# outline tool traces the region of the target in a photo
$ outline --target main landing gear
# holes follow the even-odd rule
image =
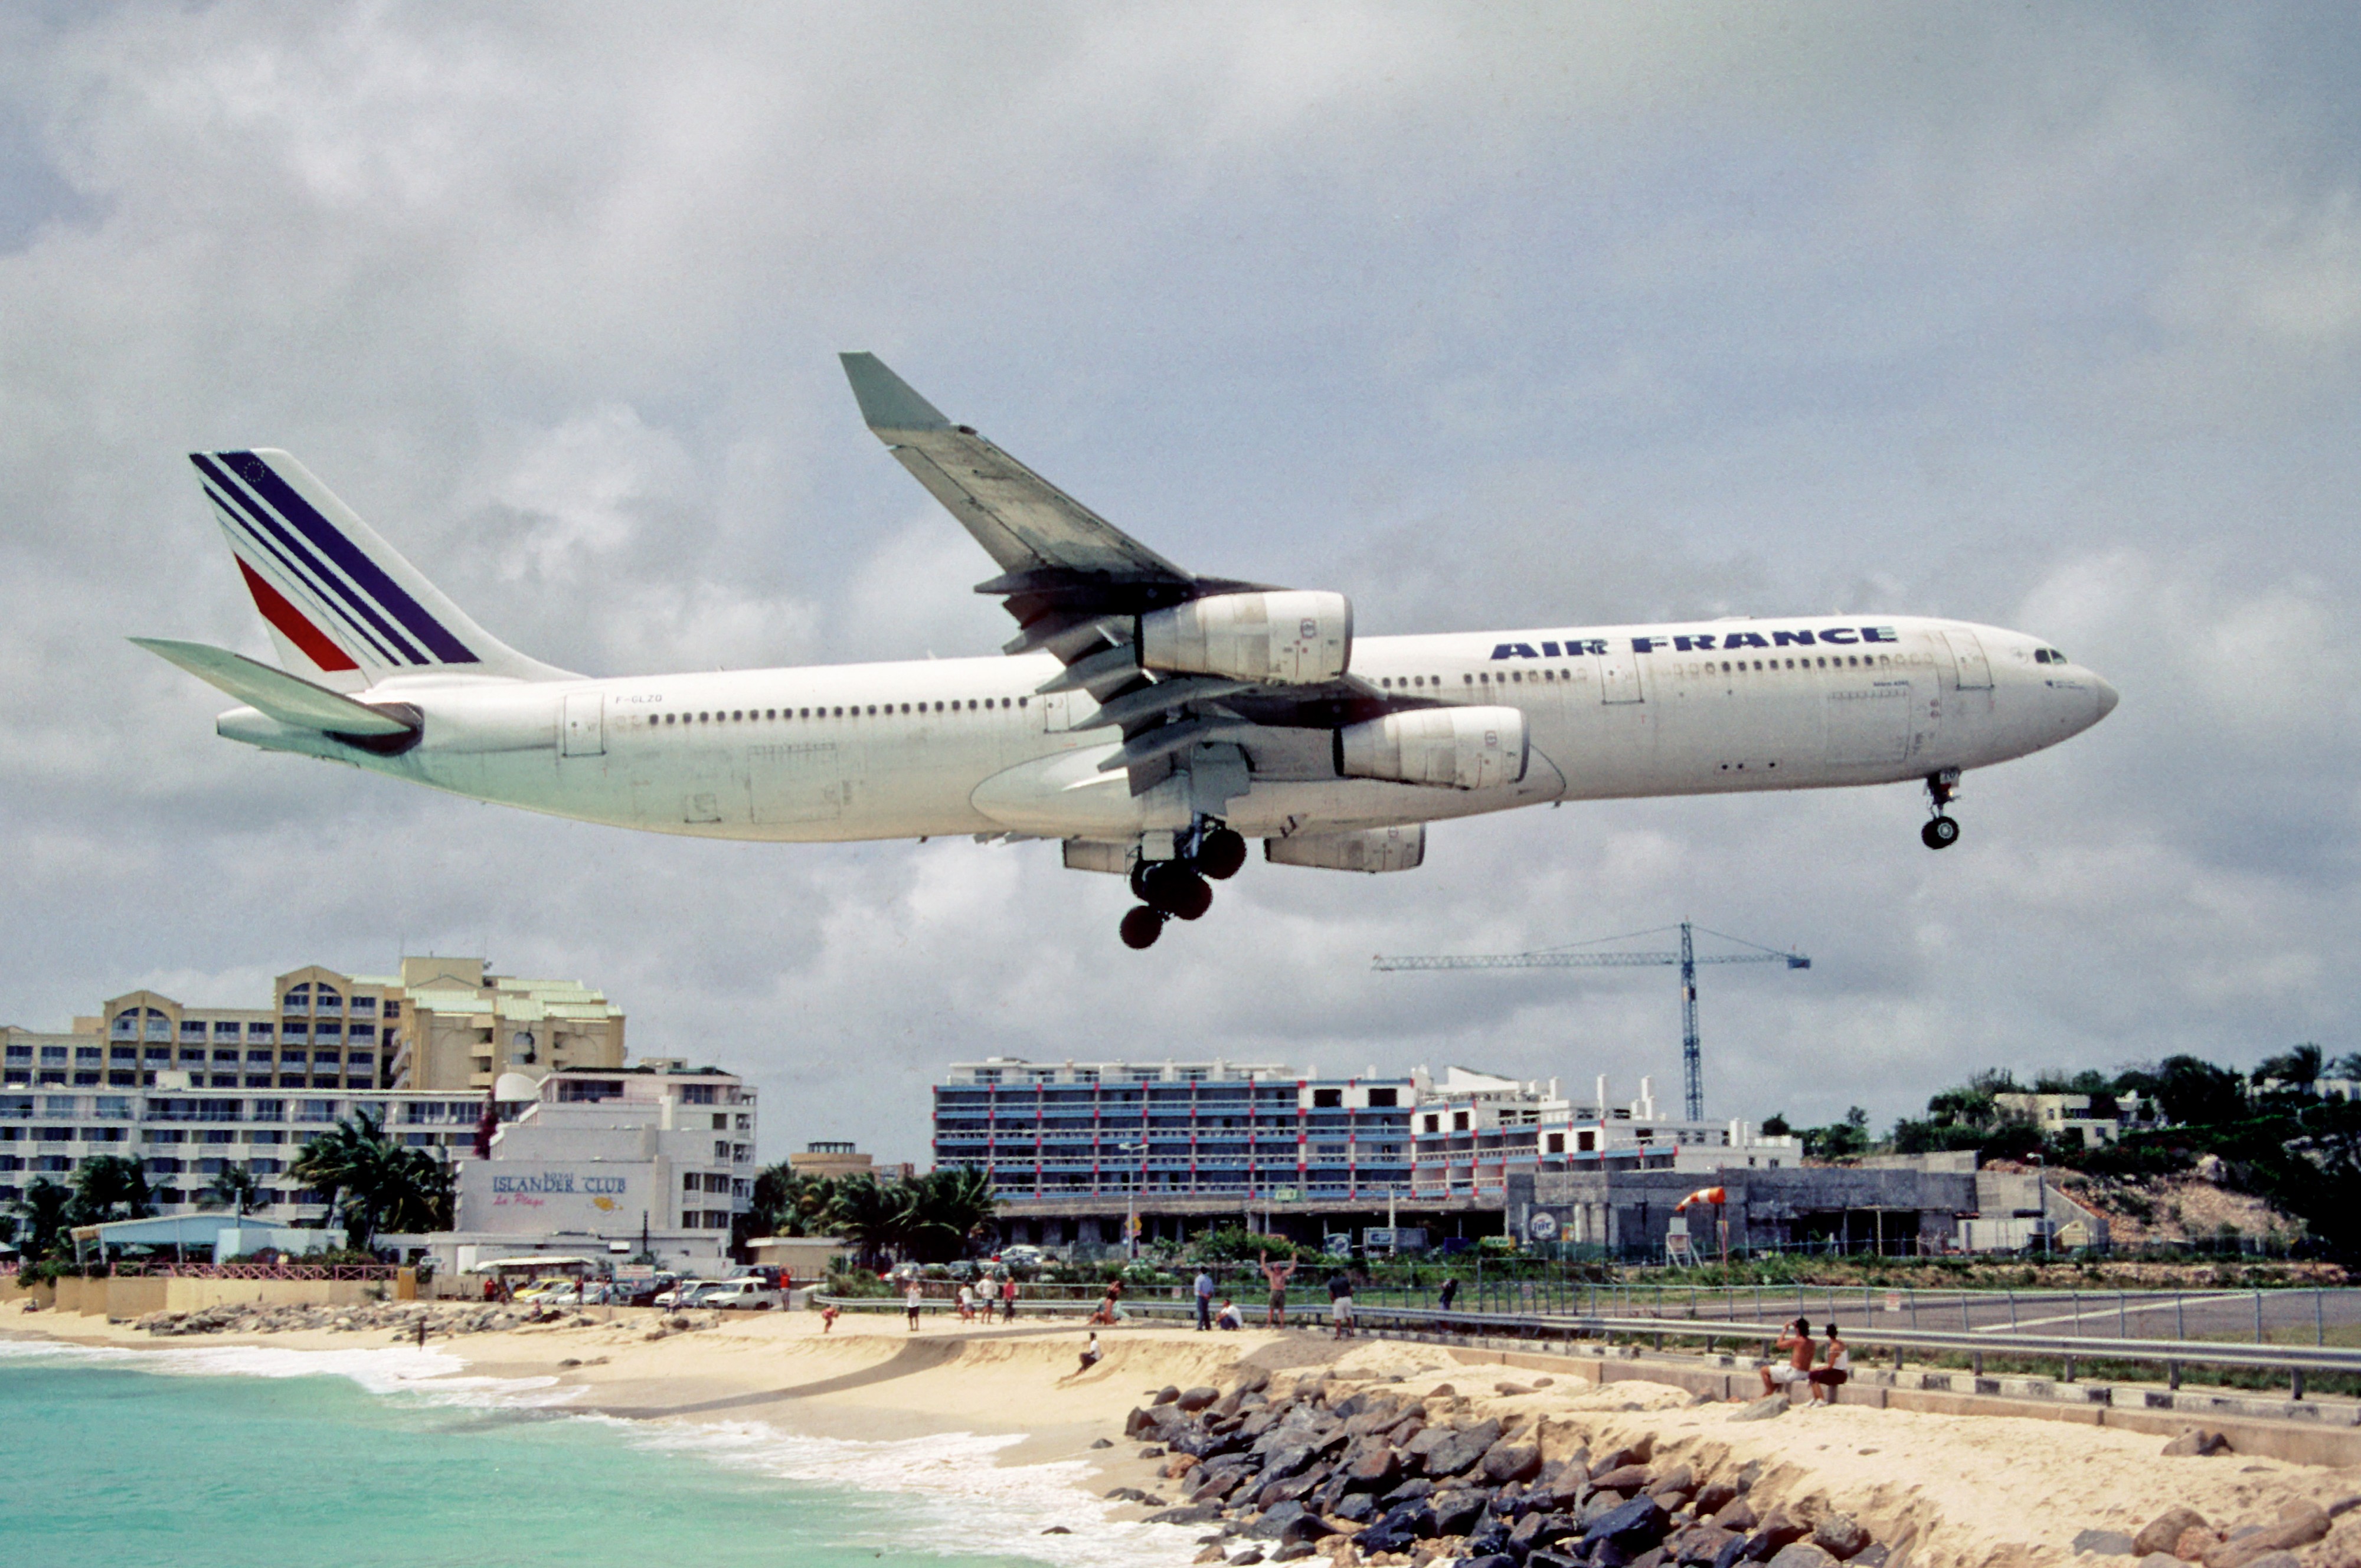
[[[1930,850],[1946,849],[1957,841],[1960,832],[1960,825],[1943,810],[1957,797],[1960,771],[1953,767],[1927,775],[1926,784],[1930,804],[1930,818],[1921,829],[1922,842]]]
[[[1201,828],[1180,858],[1170,861],[1137,863],[1130,873],[1132,892],[1143,902],[1125,915],[1120,925],[1121,938],[1130,948],[1142,949],[1153,946],[1170,917],[1193,921],[1202,916],[1211,906],[1213,893],[1206,879],[1225,880],[1242,869],[1248,852],[1245,838],[1225,827],[1213,825]]]

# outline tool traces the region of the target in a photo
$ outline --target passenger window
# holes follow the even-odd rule
[[[1464,675],[1463,679],[1466,684],[1474,685],[1474,675]]]
[[[1510,678],[1511,682],[1517,684],[1521,684],[1521,672],[1511,672]]]
[[[1025,708],[1029,701],[1029,697],[1026,696],[1019,696],[1016,700],[1016,705],[1019,709]]]

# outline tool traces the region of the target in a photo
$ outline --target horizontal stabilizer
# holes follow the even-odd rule
[[[236,652],[202,644],[160,639],[131,638],[132,643],[159,655],[240,701],[287,725],[337,734],[387,736],[409,733],[418,727],[329,689]]]

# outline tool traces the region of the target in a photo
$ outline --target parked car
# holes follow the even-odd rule
[[[783,1306],[783,1294],[776,1287],[753,1277],[737,1277],[702,1285],[688,1298],[688,1305],[697,1308],[721,1310],[771,1310]]]
[[[745,1264],[733,1267],[727,1277],[733,1280],[742,1278],[754,1278],[774,1288],[784,1288],[783,1272],[776,1265]]]
[[[658,1295],[673,1288],[679,1283],[679,1277],[668,1271],[660,1271],[652,1277],[627,1288],[619,1284],[617,1299],[622,1303],[636,1307],[655,1306]]]
[[[651,1304],[659,1309],[675,1309],[691,1304],[696,1295],[709,1286],[719,1285],[721,1281],[693,1278],[684,1278],[655,1293]]]

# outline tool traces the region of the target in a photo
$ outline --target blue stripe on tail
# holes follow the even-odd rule
[[[219,453],[220,459],[248,484],[258,497],[275,510],[349,576],[354,584],[390,613],[443,663],[476,663],[479,658],[443,626],[252,451]]]

